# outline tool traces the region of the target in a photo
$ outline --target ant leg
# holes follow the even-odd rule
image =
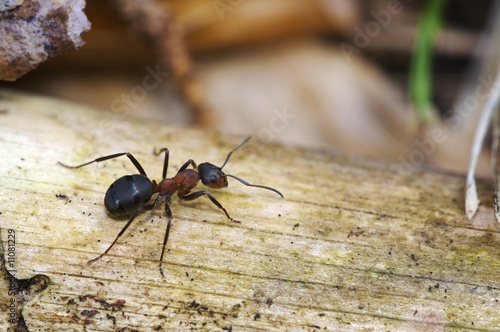
[[[224,212],[227,217],[227,218],[236,223],[241,223],[241,222],[231,217],[226,210],[209,192],[202,190],[203,191],[198,191],[184,196],[180,196],[178,197],[182,200],[189,201],[194,200],[204,195],[206,195],[212,202],[215,205]]]
[[[169,204],[169,199],[167,199],[167,201],[165,205],[165,211],[167,215],[168,219],[167,226],[163,242],[163,245],[160,257],[160,260],[159,267],[161,275],[164,276],[164,273],[162,268],[163,258],[165,250],[166,244],[168,240],[171,227],[172,214],[168,204]]]
[[[132,222],[139,213],[144,210],[153,210],[157,205],[163,198],[163,196],[159,195],[155,199],[154,203],[147,205],[145,205],[137,209],[130,217],[126,224],[122,229],[110,246],[100,255],[93,259],[88,261],[87,263],[91,263],[97,260],[106,254],[114,245],[120,237],[121,237],[131,224]]]
[[[68,168],[74,168],[74,169],[82,167],[91,164],[95,162],[99,162],[112,159],[117,158],[121,156],[126,155],[134,165],[141,175],[143,175],[147,177],[147,175],[143,168],[134,156],[128,152],[122,152],[124,153],[119,153],[105,156],[101,157],[89,162],[79,165],[75,166],[71,166],[58,162],[61,166]]]
[[[167,148],[163,148],[158,151],[155,150],[154,153],[157,157],[158,156],[162,153],[165,152],[164,162],[162,174],[162,179],[165,179],[167,174],[168,165],[169,161],[169,151]]]
[[[179,173],[185,170],[190,165],[194,168],[192,169],[196,169],[197,167],[196,163],[191,159],[190,159],[184,163],[181,167],[178,172]]]
[[[158,151],[155,150],[154,153],[157,156],[164,152],[165,152],[164,164],[163,169],[162,175],[162,179],[166,178],[169,160],[169,151],[167,148],[163,148]],[[183,171],[191,164],[194,169],[198,168],[197,167],[196,163],[191,159],[188,160],[188,161],[184,163],[181,167],[178,172],[182,172]]]
[[[91,263],[99,259],[107,253],[114,245],[117,241],[123,234],[130,225],[135,218],[142,209],[143,208],[140,208],[133,213],[126,224],[122,229],[113,242],[103,253],[95,258],[88,261],[87,263]]]

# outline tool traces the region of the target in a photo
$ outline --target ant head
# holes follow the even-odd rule
[[[228,186],[227,178],[226,174],[222,170],[222,168],[206,162],[198,165],[198,170],[203,184],[208,187],[218,189],[223,188]]]
[[[220,189],[228,186],[227,175],[222,170],[230,158],[233,152],[235,151],[245,144],[251,137],[247,137],[243,142],[231,151],[230,151],[221,167],[216,166],[210,163],[206,162],[199,165],[198,168],[202,182],[204,185],[211,188]]]
[[[225,161],[221,167],[219,167],[207,162],[203,163],[198,166],[198,171],[200,175],[201,180],[204,185],[211,188],[220,189],[228,186],[227,176],[235,179],[241,183],[247,186],[260,188],[269,190],[274,192],[283,198],[283,195],[277,190],[273,188],[266,186],[261,185],[251,184],[240,178],[236,176],[230,174],[226,174],[221,170],[226,164],[230,158],[233,152],[234,152],[246,143],[252,137],[247,137],[242,143],[232,150],[228,154]]]

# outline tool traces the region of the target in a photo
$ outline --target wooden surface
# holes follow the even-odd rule
[[[107,256],[91,264],[85,263],[104,251],[122,228],[124,221],[109,218],[104,211],[103,196],[109,185],[118,177],[135,171],[126,157],[74,170],[61,168],[56,161],[76,164],[115,152],[130,151],[142,164],[151,178],[159,179],[163,159],[152,154],[154,148],[168,147],[171,152],[169,176],[190,157],[199,163],[207,161],[220,165],[228,152],[243,139],[140,121],[134,118],[92,110],[70,103],[2,91],[0,95],[0,146],[2,155],[0,189],[0,224],[4,249],[7,245],[7,230],[14,230],[16,235],[16,278],[29,278],[39,273],[51,279],[48,287],[25,303],[22,313],[29,331],[100,331],[131,330],[148,331],[221,330],[244,331],[411,331],[500,330],[500,228],[494,219],[491,203],[491,186],[480,182],[479,191],[482,204],[474,221],[467,222],[463,210],[464,177],[415,171],[410,174],[403,166],[263,144],[256,140],[235,153],[225,170],[252,182],[272,186],[283,192],[284,200],[269,191],[246,187],[230,179],[229,187],[212,193],[241,224],[232,223],[206,199],[180,203],[175,197],[171,205],[174,219],[164,265],[165,277],[160,276],[158,263],[166,222],[163,209],[141,215]],[[3,313],[1,325],[10,327]]]

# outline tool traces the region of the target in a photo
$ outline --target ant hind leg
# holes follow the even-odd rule
[[[87,263],[91,263],[99,259],[109,252],[109,251],[128,228],[132,222],[142,209],[141,207],[140,209],[136,210],[131,216],[124,227],[122,229],[110,246],[101,254],[95,258],[88,261]]]
[[[75,166],[71,166],[58,162],[58,164],[62,166],[67,168],[71,168],[75,169],[78,168],[91,164],[95,162],[99,162],[116,158],[126,155],[134,165],[141,175],[143,175],[147,177],[147,175],[145,171],[141,165],[133,155],[128,152],[122,152],[124,153],[119,153],[105,156],[98,158],[92,161]]]
[[[88,261],[87,263],[91,263],[99,259],[109,252],[110,249],[114,246],[117,241],[125,232],[139,213],[145,210],[149,210],[147,211],[153,210],[163,197],[159,196],[158,196],[154,203],[147,205],[142,206],[138,208],[135,212],[132,213],[129,219],[110,246],[100,255],[95,258]]]

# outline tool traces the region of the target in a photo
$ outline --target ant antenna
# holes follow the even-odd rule
[[[260,188],[265,189],[272,191],[276,193],[283,198],[285,198],[284,197],[281,192],[273,188],[267,186],[261,185],[251,184],[240,178],[236,176],[230,174],[226,174],[224,175],[233,178],[237,180],[241,183],[247,186]],[[234,152],[240,148],[245,144],[251,139],[251,136],[248,136],[245,140],[232,150],[229,152],[224,163],[223,164],[220,168],[222,171],[222,169],[226,164],[229,160],[233,152]]]
[[[248,136],[245,140],[232,150],[229,152],[224,163],[223,164],[220,168],[221,170],[224,167],[229,160],[233,152],[234,152],[240,148],[245,144],[251,139],[251,136]]]
[[[276,193],[283,198],[285,198],[284,197],[281,192],[271,187],[266,186],[262,185],[251,184],[240,178],[236,176],[230,174],[226,174],[224,175],[233,178],[237,180],[243,184],[247,186],[256,187],[266,189],[272,191]]]

